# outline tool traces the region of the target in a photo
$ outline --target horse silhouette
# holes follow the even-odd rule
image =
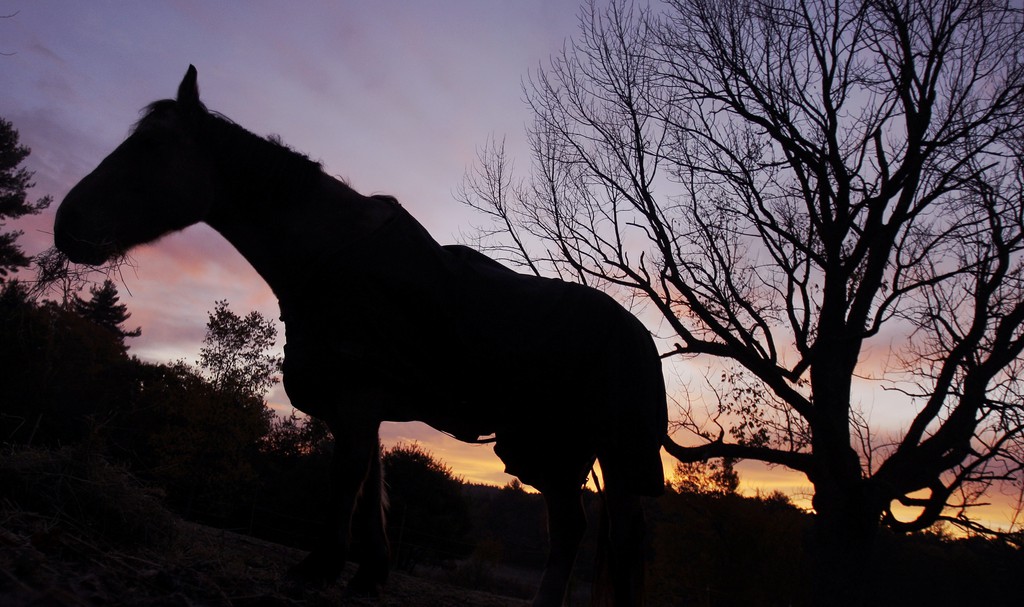
[[[190,66],[174,99],[150,104],[127,139],[69,192],[56,212],[55,245],[73,261],[97,265],[137,245],[203,221],[229,240],[269,284],[278,299],[286,333],[283,383],[293,406],[328,423],[336,443],[329,496],[336,519],[330,521],[322,543],[291,571],[299,579],[326,582],[336,579],[344,566],[352,533],[360,534],[365,549],[347,589],[362,593],[378,592],[387,578],[389,556],[384,524],[379,428],[382,421],[419,420],[467,442],[492,442],[507,471],[541,491],[547,506],[551,552],[533,605],[561,605],[586,522],[580,490],[596,458],[604,475],[611,590],[607,596],[622,606],[641,602],[643,558],[640,496],[661,494],[664,483],[660,449],[667,422],[665,392],[659,357],[648,331],[613,299],[594,289],[557,280],[519,274],[467,246],[440,246],[393,197],[363,195],[323,172],[320,165],[276,141],[258,137],[201,104],[195,67]],[[358,501],[361,521],[351,524]]]

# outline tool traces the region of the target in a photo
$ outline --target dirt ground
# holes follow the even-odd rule
[[[449,606],[508,607],[527,605],[523,601],[490,595],[396,573],[392,575],[385,594],[378,600],[345,598],[342,583],[325,589],[311,590],[282,582],[285,570],[303,556],[303,552],[242,535],[181,522],[178,538],[170,545],[157,550],[140,546],[138,550],[104,549],[58,526],[50,527],[46,521],[26,514],[12,516],[7,512],[0,534],[0,603],[9,607],[111,605],[169,606],[294,606],[349,605],[445,607]]]
[[[118,470],[101,464],[78,461],[74,453],[38,453],[0,454],[0,605],[7,607],[45,607],[126,605],[147,607],[234,606],[247,607],[348,605],[398,607],[521,607],[528,602],[469,590],[439,582],[393,573],[383,596],[378,599],[344,597],[344,582],[318,590],[285,582],[285,570],[304,556],[305,552],[239,534],[182,521],[164,508],[157,497],[149,494]],[[343,580],[355,573],[351,564]]]

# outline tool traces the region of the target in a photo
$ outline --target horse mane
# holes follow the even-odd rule
[[[265,137],[254,134],[222,114],[203,108],[199,136],[221,152],[217,156],[217,162],[223,173],[236,181],[244,189],[250,189],[257,198],[267,199],[266,194],[287,194],[287,197],[270,196],[275,199],[286,200],[307,189],[312,188],[323,173],[322,165],[287,145],[276,135]],[[133,127],[133,131],[149,118],[175,106],[178,102],[169,99],[152,102],[143,111],[143,115]],[[278,184],[281,191],[274,192]]]
[[[219,154],[218,160],[227,175],[234,175],[243,182],[251,182],[255,176],[262,176],[268,184],[282,184],[284,190],[280,194],[288,194],[288,198],[276,196],[278,200],[285,200],[313,186],[323,173],[321,164],[286,145],[277,136],[263,137],[256,135],[219,113],[209,112],[204,125],[205,134],[215,146],[230,149],[233,153]],[[259,190],[265,186],[260,183]]]
[[[267,204],[284,203],[302,196],[315,187],[323,172],[322,164],[286,144],[278,135],[258,136],[219,112],[209,110],[203,105],[198,136],[220,152],[215,156],[220,170],[232,180],[238,191],[245,192],[244,196],[252,204]],[[131,132],[135,132],[149,118],[159,120],[160,113],[174,110],[178,102],[169,98],[153,102],[144,108],[139,119],[132,127]],[[395,197],[384,194],[374,194],[369,198],[400,205]],[[345,180],[339,177],[341,183],[357,194]]]

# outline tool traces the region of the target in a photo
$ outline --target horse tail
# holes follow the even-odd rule
[[[612,579],[610,559],[611,547],[610,529],[608,508],[606,495],[596,472],[592,469],[591,473],[599,495],[598,514],[598,531],[591,597],[591,607],[605,607],[613,604],[614,586]]]

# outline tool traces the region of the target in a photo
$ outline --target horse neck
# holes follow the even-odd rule
[[[296,153],[228,124],[228,132],[210,138],[211,151],[215,160],[216,201],[205,221],[226,238],[249,262],[269,285],[281,302],[322,284],[322,259],[330,250],[336,250],[370,232],[386,220],[389,212],[379,200],[362,196],[340,181],[323,173],[318,166]],[[271,146],[267,149],[254,150],[252,146]]]

